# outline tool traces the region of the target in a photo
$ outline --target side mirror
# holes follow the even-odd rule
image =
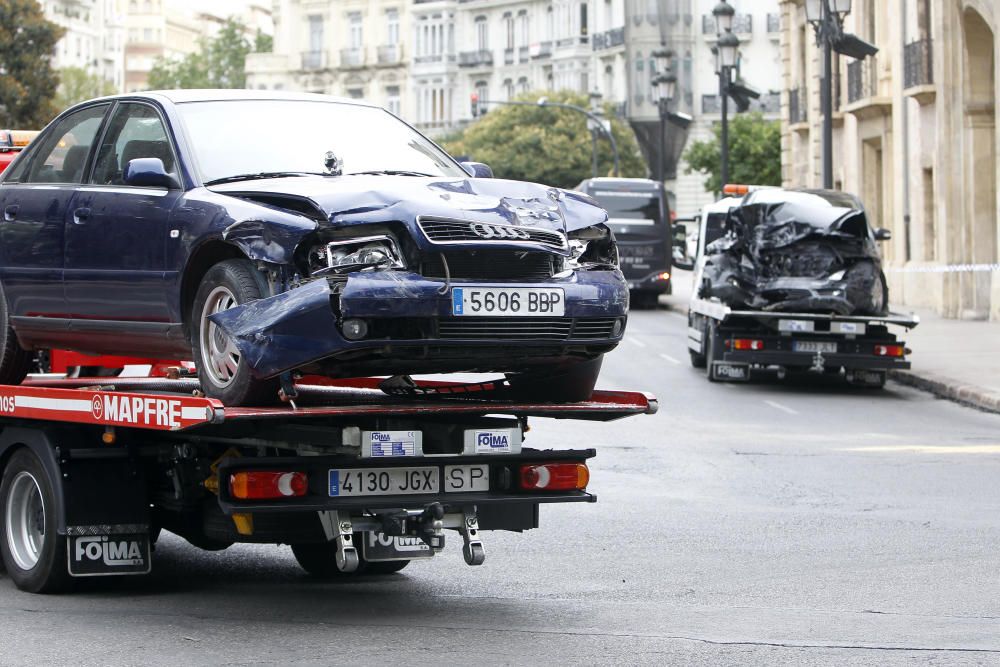
[[[879,228],[874,231],[874,237],[876,241],[888,241],[892,239],[892,234],[890,230],[885,228]]]
[[[170,189],[180,187],[175,178],[166,172],[163,162],[160,158],[136,158],[128,162],[124,176],[124,183],[129,186],[163,188]]]
[[[487,164],[476,162],[460,162],[461,165],[469,175],[475,178],[493,178],[494,176],[492,169]]]
[[[674,220],[672,227],[672,266],[678,269],[691,271],[694,267],[694,260],[690,257],[689,250],[689,240],[687,225],[696,223],[694,219],[683,218]],[[695,226],[695,235],[698,229]]]

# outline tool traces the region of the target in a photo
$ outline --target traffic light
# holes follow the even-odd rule
[[[478,117],[479,113],[479,97],[477,93],[473,93],[470,95],[471,105],[471,113],[473,118]]]

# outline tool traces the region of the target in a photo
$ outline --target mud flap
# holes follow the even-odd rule
[[[750,379],[750,365],[737,363],[714,361],[709,371],[712,375],[713,381],[728,382],[748,382]]]
[[[145,481],[140,465],[123,450],[62,449],[60,465],[62,474],[61,483],[65,502],[67,561],[69,574],[75,577],[138,574],[147,574],[151,568],[150,523]]]
[[[332,292],[326,280],[316,280],[278,295],[244,304],[210,316],[211,320],[233,339],[234,343],[249,364],[252,374],[258,378],[268,378],[329,356],[342,348],[347,343],[340,335],[330,300]]]

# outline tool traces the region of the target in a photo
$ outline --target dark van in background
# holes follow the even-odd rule
[[[618,244],[621,268],[630,288],[632,307],[656,307],[658,295],[671,293],[672,221],[672,193],[663,189],[661,182],[645,179],[621,178],[592,178],[582,182],[576,189],[595,198],[608,213],[610,226]]]

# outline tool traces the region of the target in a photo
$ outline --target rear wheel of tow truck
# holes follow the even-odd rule
[[[66,537],[56,534],[56,501],[52,483],[39,459],[29,450],[21,449],[14,453],[4,471],[0,485],[0,505],[2,509],[2,522],[0,526],[0,554],[7,572],[18,588],[32,593],[50,593],[65,589],[70,580],[67,567]]]
[[[11,326],[6,298],[0,285],[0,384],[17,385],[24,379],[32,368],[34,361],[34,354],[21,348]]]
[[[229,407],[277,400],[277,380],[257,380],[252,376],[249,365],[232,340],[222,329],[208,319],[213,314],[262,298],[264,287],[251,263],[244,259],[231,259],[216,264],[205,274],[195,297],[190,326],[193,354],[202,388],[208,397],[216,398]]]
[[[393,561],[371,562],[361,559],[357,569],[352,572],[343,572],[336,564],[336,545],[332,542],[326,543],[317,543],[295,544],[291,545],[292,552],[300,566],[312,576],[321,579],[330,579],[347,578],[362,575],[386,575],[400,571],[409,564],[409,560]],[[361,541],[359,536],[356,541]]]

